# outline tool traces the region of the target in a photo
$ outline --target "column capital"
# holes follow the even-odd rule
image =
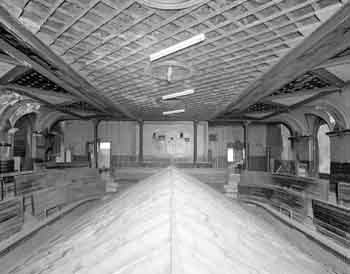
[[[16,128],[11,128],[8,130],[8,134],[14,134],[20,129]]]

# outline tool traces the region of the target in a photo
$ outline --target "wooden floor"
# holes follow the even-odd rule
[[[267,225],[236,203],[229,202],[224,196],[193,178],[174,169],[166,169],[128,189],[118,197],[103,203],[98,207],[83,215],[71,225],[26,258],[19,258],[17,266],[7,273],[15,274],[40,273],[126,273],[191,273],[280,274],[301,274],[319,274],[334,273],[321,263],[292,245]]]

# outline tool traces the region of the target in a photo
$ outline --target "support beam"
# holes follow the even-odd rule
[[[28,45],[57,68],[59,69],[55,74],[51,71],[49,71],[36,62],[26,56],[23,58],[18,50],[16,51],[8,47],[8,43],[1,39],[0,47],[8,54],[14,57],[15,59],[26,62],[39,72],[54,82],[73,94],[75,94],[95,107],[103,112],[106,112],[105,107],[107,107],[116,111],[121,112],[128,117],[137,120],[139,119],[123,106],[115,102],[113,103],[101,94],[97,95],[95,88],[60,58],[46,45],[35,36],[14,18],[9,13],[5,8],[0,5],[0,21],[7,29],[18,37],[19,37]],[[7,44],[4,48],[4,41]],[[113,113],[107,113],[109,114],[113,116]]]
[[[24,64],[8,55],[4,54],[1,54],[0,52],[0,62],[2,62],[10,64],[17,65],[21,66],[24,65]]]
[[[0,85],[0,87],[11,89],[16,89],[21,90],[24,92],[26,92],[32,96],[35,96],[39,98],[42,96],[46,98],[48,97],[52,97],[54,99],[60,99],[63,101],[67,101],[65,102],[54,105],[56,105],[60,107],[65,107],[63,106],[71,104],[79,100],[77,98],[69,94],[65,94],[56,92],[49,90],[44,90],[44,89],[28,87],[20,85],[14,84],[8,84],[6,85]]]
[[[281,110],[277,111],[273,113],[257,119],[260,120],[264,120],[275,116],[286,112],[289,112],[300,107],[304,105],[312,102],[323,97],[336,92],[341,92],[342,89],[338,87],[330,87],[322,89],[319,93],[318,93],[306,99],[291,106]]]
[[[32,66],[34,70],[38,71],[40,73],[49,79],[69,92],[74,95],[89,103],[95,107],[99,110],[105,113],[106,113],[106,111],[103,107],[87,97],[86,94],[85,94],[73,87],[69,85],[64,81],[59,78],[40,64],[34,61],[20,51],[15,48],[4,40],[0,38],[0,48],[1,48],[8,53],[16,57],[17,59],[24,60]]]
[[[16,67],[12,69],[3,76],[0,80],[0,84],[4,85],[8,84],[27,72],[30,68],[31,67],[23,66],[16,66]]]
[[[299,45],[291,51],[271,69],[246,89],[238,99],[231,103],[223,110],[216,112],[213,118],[217,117],[235,108],[240,112],[274,91],[278,89],[287,83],[292,81],[297,77],[313,69],[349,47],[350,43],[350,4],[348,1],[341,9],[315,31]]]
[[[349,64],[350,66],[350,55],[345,55],[347,56],[335,57],[337,58],[332,58],[326,61],[317,67],[318,68],[324,68],[336,66],[340,65],[344,65]]]
[[[12,90],[15,92],[33,99],[47,106],[48,107],[67,114],[71,115],[80,119],[86,119],[86,117],[80,115],[74,112],[65,109],[49,102],[33,94],[35,94],[37,90],[34,88],[23,87],[18,85],[0,85],[0,90]]]
[[[194,121],[193,124],[193,160],[194,166],[197,162],[198,152],[197,153],[198,149],[198,121]]]
[[[138,160],[141,164],[142,163],[144,159],[143,158],[143,129],[144,123],[143,121],[139,121],[139,151]]]

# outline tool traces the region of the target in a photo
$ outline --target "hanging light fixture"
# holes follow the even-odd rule
[[[150,55],[150,61],[152,62],[159,59],[171,54],[199,43],[205,40],[205,35],[206,34],[202,33],[179,43],[159,51]]]

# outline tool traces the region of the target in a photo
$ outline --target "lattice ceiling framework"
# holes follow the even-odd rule
[[[161,10],[149,7],[132,0],[52,0],[48,1],[28,0],[24,1],[4,0],[5,7],[40,39],[106,96],[115,102],[121,103],[145,119],[162,119],[161,113],[169,108],[158,100],[162,95],[181,91],[187,88],[194,88],[196,93],[185,98],[182,105],[188,110],[178,117],[185,119],[208,119],[220,109],[224,109],[227,104],[237,99],[246,88],[261,76],[334,12],[341,7],[338,0],[211,0],[185,9],[175,10]],[[206,41],[161,59],[161,61],[174,61],[186,64],[192,69],[192,78],[183,81],[170,82],[152,77],[145,69],[150,63],[149,58],[150,54],[192,37],[200,33],[205,33]],[[319,12],[329,10],[327,17],[321,16]]]
[[[228,111],[218,117],[218,120],[233,119],[263,119],[271,115],[276,115],[281,112],[290,110],[290,108],[310,98],[318,95],[323,92],[330,93],[337,84],[328,79],[319,75],[315,72],[307,72],[288,83],[256,103],[251,105],[243,111]]]

